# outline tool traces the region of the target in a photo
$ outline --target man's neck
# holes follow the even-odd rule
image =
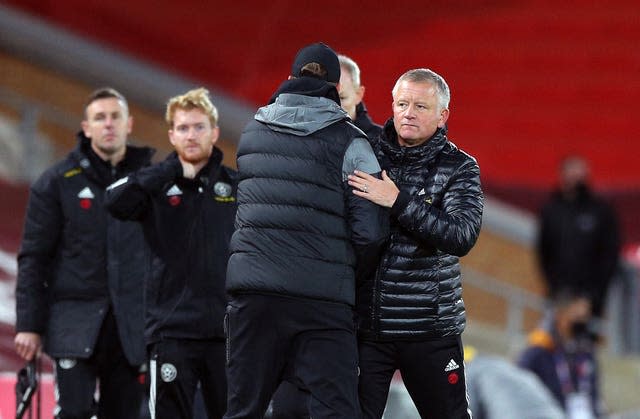
[[[92,147],[92,149],[99,158],[106,162],[108,162],[114,167],[124,159],[126,150],[124,147],[122,150],[112,154],[108,154],[96,148]]]
[[[205,160],[200,161],[195,163],[186,161],[180,157],[179,157],[182,167],[183,173],[183,177],[188,179],[192,179],[206,166],[209,161],[210,157]]]
[[[194,174],[197,175],[206,165],[208,161],[209,160],[205,160],[192,165],[194,166]]]

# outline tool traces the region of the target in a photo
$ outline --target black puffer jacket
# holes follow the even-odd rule
[[[62,161],[46,171],[32,186],[26,213],[23,238],[18,260],[18,278],[16,288],[16,332],[34,332],[44,335],[44,351],[53,357],[87,358],[91,356],[105,316],[110,309],[115,316],[120,340],[127,358],[132,365],[142,364],[145,359],[143,332],[143,284],[149,272],[150,252],[145,244],[141,227],[135,223],[120,221],[109,215],[103,205],[106,187],[118,178],[149,164],[154,150],[128,146],[125,158],[115,167],[101,160],[91,149],[90,140],[80,133],[78,137],[78,147]]]
[[[260,109],[244,130],[238,149],[239,182],[236,227],[230,246],[231,251],[227,274],[227,289],[231,294],[250,293],[274,294],[354,305],[357,264],[373,268],[388,232],[387,213],[375,204],[354,195],[344,178],[343,169],[346,150],[353,141],[361,138],[368,151],[360,160],[368,158],[375,163],[375,158],[362,133],[350,123],[346,114],[330,97],[338,97],[335,88],[321,81],[304,77],[283,83],[280,93],[274,103]]]
[[[462,291],[459,258],[467,253],[475,243],[480,231],[483,207],[483,196],[480,184],[479,168],[474,158],[463,152],[447,139],[444,129],[439,129],[425,144],[414,147],[400,147],[391,119],[386,124],[381,136],[371,141],[382,167],[400,189],[400,194],[391,211],[391,238],[374,278],[364,283],[358,291],[357,309],[359,314],[360,336],[366,339],[425,339],[462,334],[466,322]]]

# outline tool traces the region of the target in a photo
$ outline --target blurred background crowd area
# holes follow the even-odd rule
[[[524,345],[526,335],[539,321],[545,308],[545,291],[533,248],[537,227],[536,213],[555,185],[558,161],[568,154],[580,154],[590,162],[594,188],[613,204],[620,222],[623,245],[619,272],[609,293],[604,342],[600,353],[605,401],[613,412],[640,410],[637,389],[640,384],[640,284],[637,272],[640,267],[640,172],[638,168],[640,129],[636,119],[640,111],[640,8],[636,1],[454,0],[443,2],[319,2],[302,5],[291,0],[223,2],[101,2],[82,0],[0,0],[0,285],[0,371],[15,372],[21,365],[13,351],[15,265],[29,182],[74,146],[86,96],[96,87],[110,85],[127,95],[134,118],[133,142],[157,147],[156,160],[165,156],[170,149],[163,114],[167,98],[196,86],[207,86],[220,112],[221,146],[228,164],[235,165],[235,146],[245,123],[289,74],[291,58],[302,45],[320,40],[359,63],[366,92],[364,101],[373,120],[382,124],[391,114],[391,89],[398,76],[410,68],[428,67],[443,75],[452,89],[449,139],[479,160],[486,203],[483,231],[476,247],[464,260],[464,296],[470,322],[463,338],[481,352],[511,359]]]

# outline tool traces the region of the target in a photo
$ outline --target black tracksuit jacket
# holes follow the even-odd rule
[[[236,209],[236,172],[222,164],[222,152],[215,147],[208,163],[193,179],[184,179],[179,158],[174,152],[164,161],[139,171],[115,183],[108,189],[106,205],[113,215],[122,219],[137,220],[142,223],[146,239],[154,254],[152,277],[145,287],[146,320],[145,337],[148,345],[165,338],[201,339],[224,338],[223,321],[227,298],[225,290],[225,277],[228,254],[228,245],[232,233]]]
[[[128,146],[124,160],[114,167],[103,161],[92,151],[89,139],[79,132],[77,147],[63,160],[44,172],[31,187],[21,247],[18,257],[18,277],[16,289],[17,332],[35,332],[44,336],[44,351],[52,357],[87,358],[91,356],[105,315],[111,309],[116,319],[120,340],[127,359],[133,365],[143,364],[145,357],[143,338],[143,282],[149,271],[149,254],[139,225],[114,219],[103,207],[105,188],[115,180],[150,163],[153,149]]]

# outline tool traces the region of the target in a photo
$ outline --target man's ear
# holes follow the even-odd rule
[[[216,144],[217,140],[218,141],[220,133],[220,130],[218,126],[216,126],[212,128],[212,145]]]
[[[81,127],[85,136],[88,138],[91,138],[89,134],[89,122],[86,120],[82,120],[81,123]]]
[[[442,109],[440,113],[440,120],[438,123],[438,127],[440,128],[444,127],[448,119],[449,115],[449,110],[445,108],[446,109]]]
[[[357,104],[361,103],[364,97],[365,91],[365,86],[361,86],[357,89],[356,90],[356,94],[358,98],[358,100]]]
[[[175,142],[173,138],[173,129],[169,129],[168,132],[169,142],[170,140],[171,145],[175,147]]]
[[[130,135],[132,131],[133,125],[133,117],[131,116],[129,116],[127,122],[127,134]]]

